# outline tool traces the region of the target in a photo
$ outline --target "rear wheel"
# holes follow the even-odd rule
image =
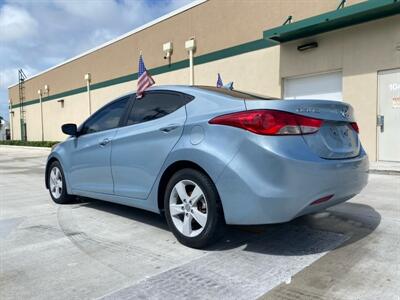
[[[54,161],[51,165],[48,174],[48,183],[50,195],[54,202],[61,204],[71,203],[74,199],[74,197],[68,194],[66,190],[66,186],[64,174],[61,166],[58,161]]]
[[[183,169],[174,174],[167,185],[164,200],[164,205],[166,212],[166,219],[171,230],[177,239],[184,245],[195,248],[201,248],[206,246],[217,240],[221,235],[225,226],[221,205],[217,191],[212,181],[205,174],[193,169]]]

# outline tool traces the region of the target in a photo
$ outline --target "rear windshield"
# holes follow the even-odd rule
[[[221,88],[210,86],[194,86],[197,88],[210,91],[229,96],[235,98],[243,100],[243,99],[250,100],[277,100],[278,98],[266,96],[257,95],[237,90],[230,90],[226,88]]]

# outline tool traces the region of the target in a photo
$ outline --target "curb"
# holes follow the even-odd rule
[[[26,149],[31,149],[42,150],[46,150],[51,151],[51,148],[49,147],[43,147],[27,146],[11,145],[0,145],[0,148],[12,148],[17,149],[15,148]]]
[[[391,175],[400,176],[400,170],[393,170],[377,169],[371,169],[367,172],[370,174],[388,175]]]

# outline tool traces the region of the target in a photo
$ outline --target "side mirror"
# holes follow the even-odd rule
[[[77,136],[78,134],[77,126],[76,124],[68,123],[63,125],[62,125],[61,129],[63,130],[61,131],[67,135],[73,136]]]

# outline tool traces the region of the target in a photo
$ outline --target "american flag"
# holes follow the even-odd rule
[[[141,54],[140,53],[139,62],[139,70],[138,74],[137,91],[137,98],[141,98],[143,94],[144,91],[155,83],[153,79],[148,73],[146,68]]]
[[[217,87],[219,88],[223,86],[222,78],[221,77],[219,72],[218,75],[216,86]]]

